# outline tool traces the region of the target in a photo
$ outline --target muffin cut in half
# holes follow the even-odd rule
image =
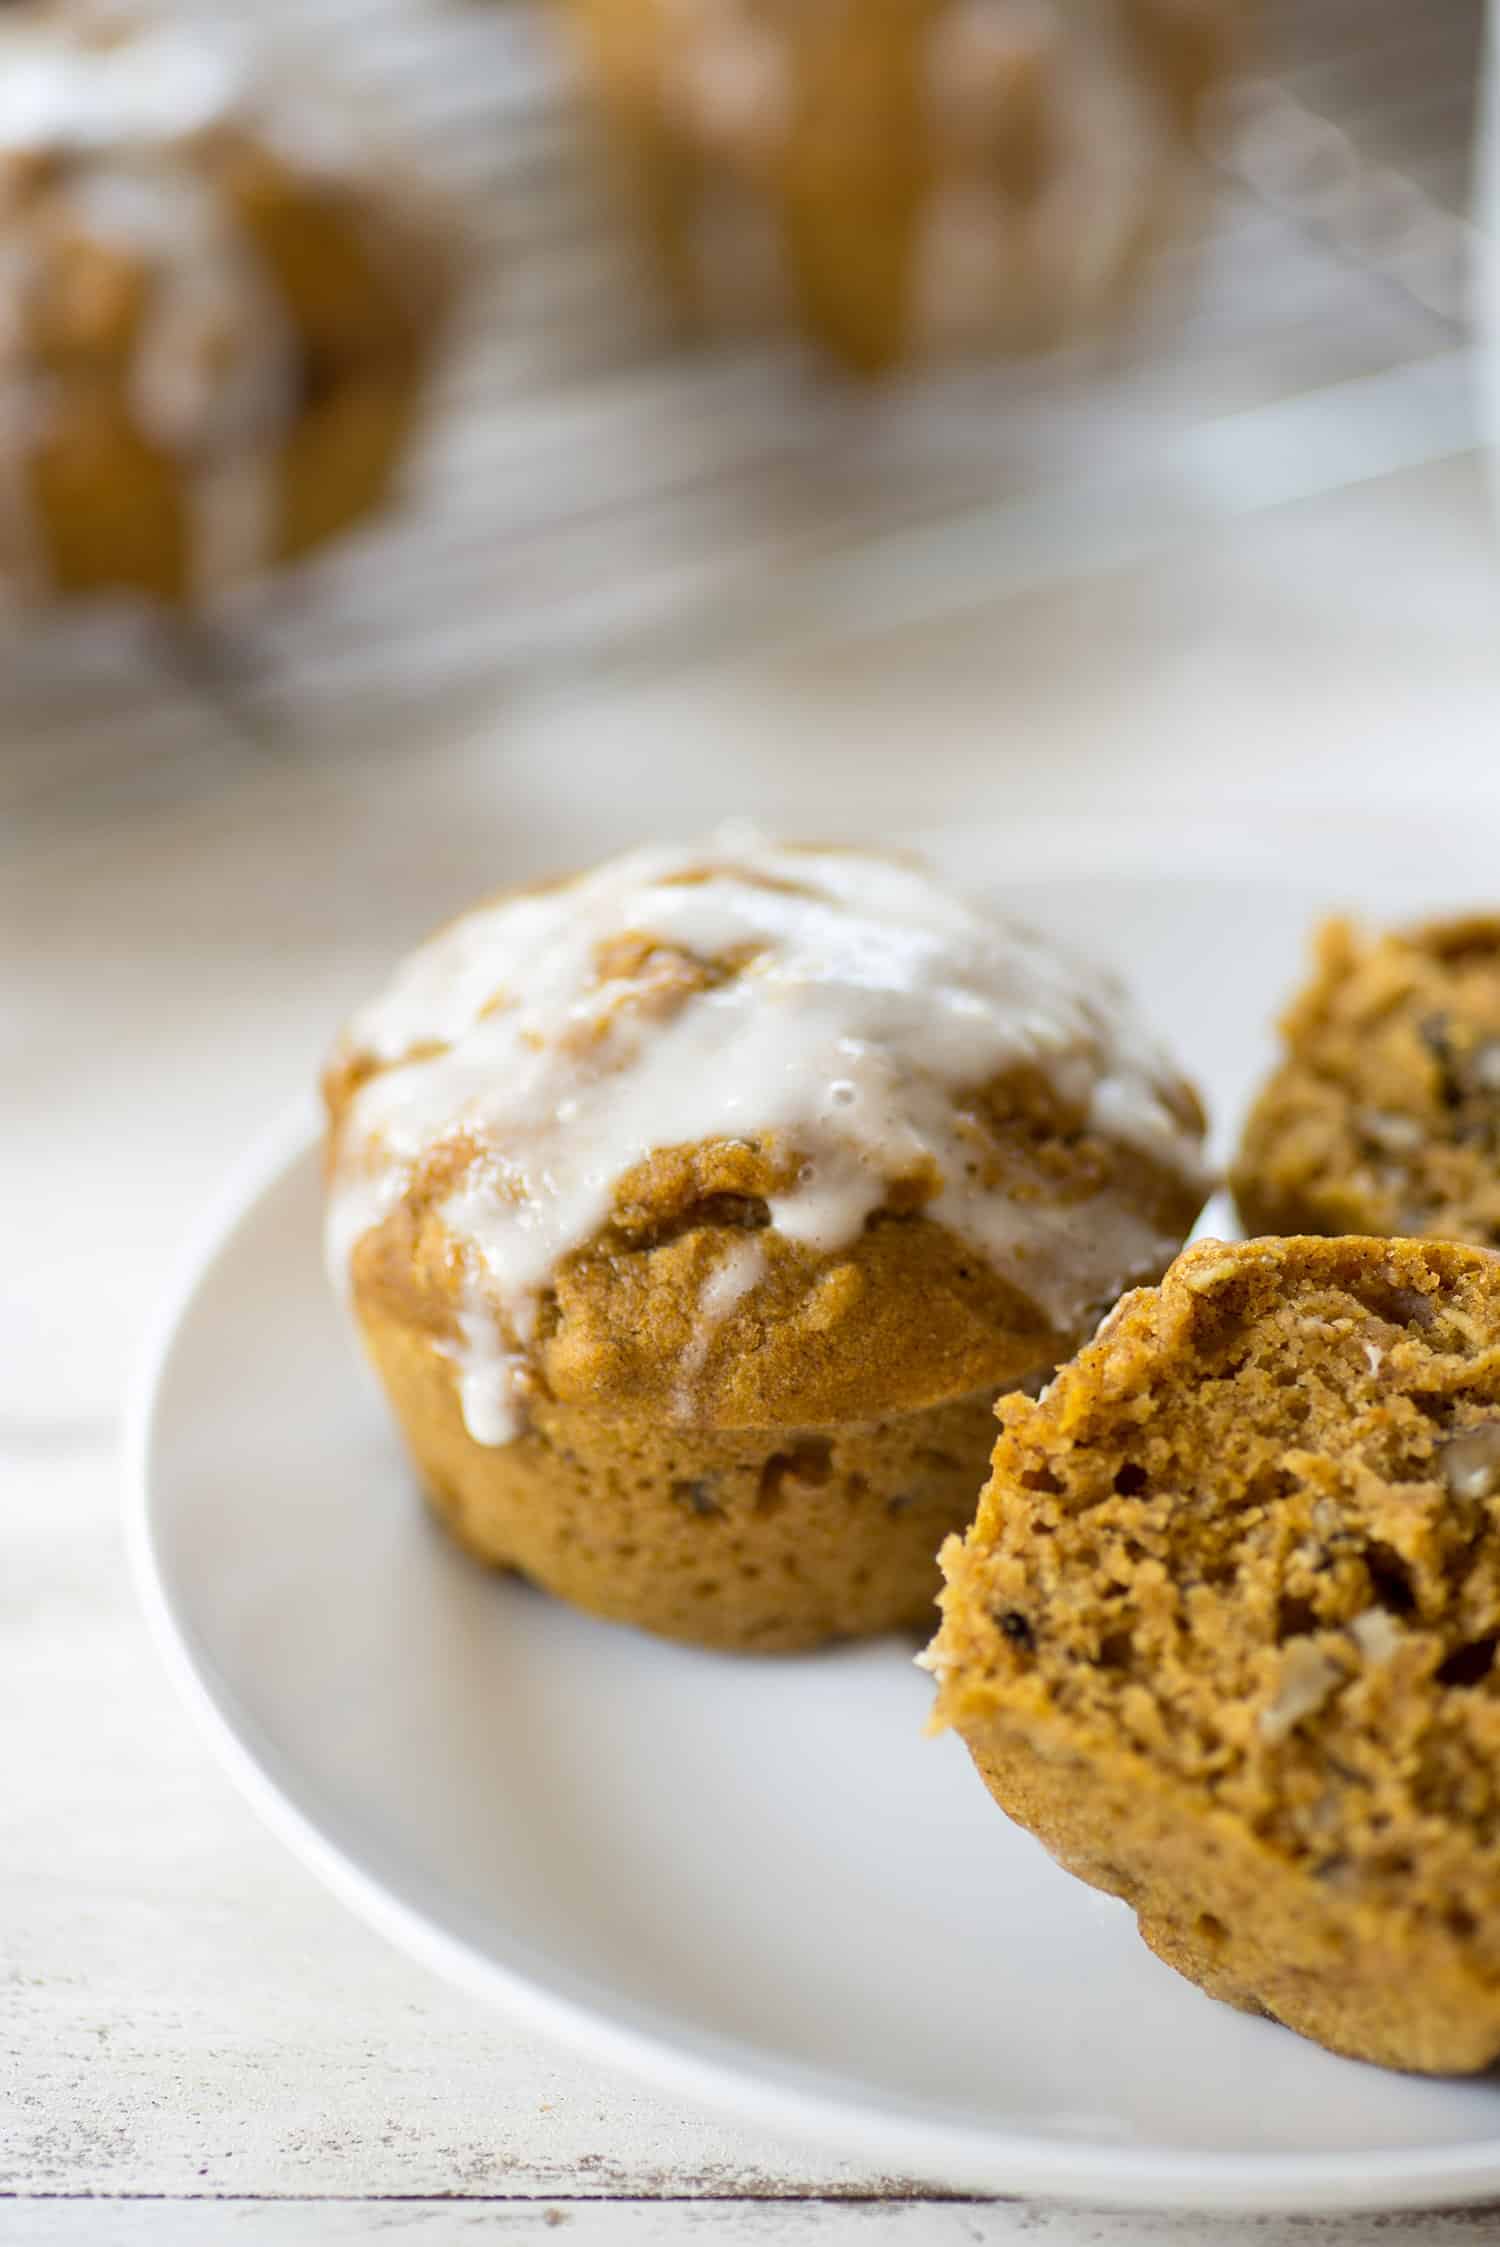
[[[444,231],[410,179],[369,147],[348,114],[261,54],[245,23],[140,17],[105,0],[26,0],[0,9],[0,377],[8,407],[0,432],[0,590],[22,603],[123,590],[172,604],[201,602],[317,547],[382,503],[409,440],[450,288]]]
[[[1118,986],[905,864],[863,853],[783,848],[730,833],[699,846],[643,850],[575,880],[486,904],[431,940],[351,1026],[328,1070],[330,1260],[434,1504],[467,1546],[595,1612],[700,1644],[774,1649],[920,1623],[935,1592],[937,1545],[969,1516],[992,1442],[995,1393],[1048,1371],[1125,1286],[1160,1272],[1188,1230],[1204,1193],[1197,1100],[1141,1030]]]
[[[1005,1399],[992,1477],[969,1535],[944,1547],[943,1625],[926,1660],[939,1679],[938,1719],[957,1728],[998,1803],[1080,1877],[1128,1901],[1151,1948],[1214,1995],[1274,2017],[1337,2051],[1402,2069],[1476,2071],[1500,2055],[1500,1406],[1500,1259],[1465,1244],[1355,1238],[1203,1242],[1179,1257],[1159,1287],[1129,1296],[1039,1400]]]
[[[1464,1239],[1486,1246],[1500,1245],[1500,916],[1474,915],[1399,932],[1369,935],[1343,919],[1330,921],[1317,933],[1315,974],[1283,1018],[1286,1055],[1254,1103],[1233,1173],[1235,1199],[1248,1228],[1258,1232],[1362,1233]]]
[[[1034,348],[1094,325],[1128,298],[1148,255],[1180,224],[1193,171],[1191,143],[1207,95],[1222,82],[1241,41],[1251,0],[861,0],[858,7],[809,6],[808,0],[565,0],[626,190],[674,305],[690,330],[713,332],[786,318],[859,375],[987,343]]]

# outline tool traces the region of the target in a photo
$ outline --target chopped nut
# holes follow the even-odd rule
[[[1378,1375],[1384,1363],[1386,1353],[1380,1346],[1370,1341],[1364,1341],[1363,1348],[1371,1377]]]
[[[712,1484],[706,1479],[677,1480],[671,1484],[671,1495],[674,1501],[697,1516],[704,1517],[719,1515],[723,1510],[714,1495]]]
[[[1211,1263],[1189,1269],[1183,1276],[1186,1284],[1193,1293],[1207,1293],[1234,1276],[1241,1267],[1236,1259],[1227,1257]]]
[[[1447,1107],[1456,1107],[1463,1097],[1456,1066],[1457,1058],[1451,1036],[1449,1017],[1439,1012],[1423,1018],[1417,1032],[1438,1066],[1440,1096]]]
[[[1261,1737],[1272,1745],[1286,1738],[1307,1716],[1317,1713],[1342,1682],[1344,1673],[1338,1665],[1305,1638],[1291,1641],[1283,1658],[1280,1682],[1274,1700],[1259,1713],[1258,1724]]]
[[[1372,1315],[1391,1325],[1414,1326],[1424,1330],[1431,1327],[1435,1316],[1433,1306],[1420,1290],[1395,1284],[1388,1280],[1372,1279],[1361,1284],[1356,1291],[1360,1300]]]
[[[1484,1041],[1476,1048],[1469,1061],[1469,1074],[1473,1082],[1483,1091],[1489,1093],[1500,1093],[1500,1038],[1492,1038]]]
[[[1435,1012],[1424,1017],[1418,1025],[1418,1034],[1424,1044],[1438,1061],[1447,1062],[1451,1057],[1453,1049],[1449,1029],[1449,1018],[1441,1012]]]
[[[1472,1503],[1500,1493],[1500,1420],[1486,1420],[1460,1432],[1439,1446],[1438,1461],[1442,1477],[1450,1496],[1457,1500]]]
[[[1434,1674],[1439,1685],[1467,1688],[1479,1685],[1489,1676],[1493,1668],[1496,1650],[1500,1640],[1495,1633],[1459,1646],[1440,1663]]]
[[[756,1510],[762,1514],[777,1509],[790,1498],[795,1502],[809,1491],[825,1486],[833,1476],[832,1445],[827,1439],[809,1436],[790,1451],[773,1453],[764,1463],[760,1471]]]
[[[1417,1119],[1397,1112],[1366,1108],[1357,1111],[1355,1120],[1361,1133],[1375,1145],[1389,1153],[1410,1153],[1420,1148],[1426,1135],[1423,1126]]]
[[[1374,1663],[1384,1663],[1392,1658],[1404,1642],[1404,1635],[1400,1627],[1385,1609],[1372,1607],[1355,1616],[1347,1626],[1365,1660]]]
[[[808,1330],[820,1333],[829,1332],[851,1315],[863,1292],[864,1280],[858,1267],[846,1262],[835,1266],[822,1275],[804,1314],[804,1323]]]

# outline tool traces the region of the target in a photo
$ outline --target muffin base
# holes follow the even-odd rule
[[[1496,1754],[1500,1717],[1493,1674],[1500,1612],[1500,1261],[1457,1243],[1305,1238],[1202,1243],[1180,1256],[1160,1288],[1129,1296],[1035,1406],[1004,1404],[993,1477],[968,1540],[945,1547],[944,1625],[930,1659],[941,1681],[939,1717],[959,1731],[997,1802],[1081,1878],[1130,1902],[1149,1947],[1211,1993],[1355,2057],[1419,2072],[1475,2071],[1500,2056]]]
[[[58,596],[135,592],[169,604],[196,598],[191,474],[167,453],[144,442],[122,413],[79,408],[59,397],[52,422],[36,454],[23,466],[42,583]],[[256,563],[262,574],[306,556],[384,506],[414,433],[420,386],[414,374],[347,383],[307,413],[279,441],[266,462],[268,513],[266,544]]]
[[[1500,1987],[1485,1979],[1460,1940],[1410,1915],[1351,1899],[1336,1887],[1321,1887],[1248,1832],[1237,1817],[1212,1812],[1192,1789],[1171,1783],[1143,1759],[1112,1749],[1087,1755],[1036,1725],[1020,1730],[993,1719],[957,1727],[986,1786],[1007,1816],[1033,1833],[1068,1872],[1131,1906],[1142,1938],[1160,1959],[1216,1998],[1246,2012],[1270,2017],[1337,2053],[1412,2073],[1474,2073],[1500,2057]]]
[[[450,1362],[427,1336],[391,1322],[366,1319],[364,1338],[431,1504],[455,1538],[480,1560],[516,1571],[576,1607],[677,1641],[720,1649],[781,1653],[896,1630],[927,1630],[939,1587],[937,1546],[969,1520],[996,1433],[991,1390],[880,1420],[815,1428],[724,1428],[672,1424],[536,1400],[525,1433],[503,1447],[478,1446],[463,1423]]]

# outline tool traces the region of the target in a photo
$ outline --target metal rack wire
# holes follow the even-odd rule
[[[235,613],[222,634],[178,636],[107,624],[82,656],[76,631],[28,649],[0,723],[0,816],[128,755],[136,735],[162,765],[171,705],[203,712],[234,738],[352,743],[351,707],[407,711],[415,738],[440,702],[499,694],[528,668],[673,661],[715,646],[883,628],[907,615],[983,605],[1023,581],[1095,567],[1231,515],[1472,443],[1466,367],[1469,167],[1482,12],[1477,0],[1445,0],[1416,12],[1396,0],[1273,0],[1259,70],[1221,105],[1205,150],[1219,178],[1195,238],[1164,257],[1152,318],[1112,345],[851,397],[777,351],[682,357],[663,348],[597,182],[543,7],[518,0],[278,0],[253,12],[326,58],[392,115],[463,208],[475,251],[467,317],[402,511]]]

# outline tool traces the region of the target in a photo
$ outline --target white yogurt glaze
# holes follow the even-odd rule
[[[800,1161],[797,1182],[769,1204],[774,1231],[823,1253],[844,1248],[887,1200],[893,1180],[930,1165],[942,1181],[928,1212],[1029,1295],[1064,1332],[1177,1246],[1111,1193],[1059,1208],[1008,1197],[981,1180],[955,1099],[1018,1063],[1034,1064],[1104,1137],[1142,1149],[1195,1185],[1202,1183],[1199,1142],[1163,1097],[1174,1076],[1113,977],[1071,962],[1038,936],[947,890],[922,867],[862,853],[791,850],[734,829],[696,846],[640,849],[556,890],[505,899],[471,913],[418,950],[349,1028],[341,1054],[382,1065],[354,1096],[343,1128],[328,1217],[329,1265],[342,1288],[357,1242],[396,1205],[421,1160],[461,1135],[481,1150],[440,1210],[467,1274],[463,1338],[453,1345],[471,1433],[485,1443],[510,1437],[538,1307],[561,1263],[608,1223],[624,1175],[657,1150],[725,1139],[770,1142]],[[692,962],[738,961],[738,972],[653,1007],[631,1003],[641,985],[600,971],[619,939],[645,937]],[[761,1263],[740,1248],[709,1285],[699,1316],[711,1330],[758,1283]]]
[[[697,1328],[680,1361],[675,1406],[679,1419],[691,1420],[693,1408],[692,1384],[704,1363],[716,1332],[760,1282],[765,1272],[765,1251],[760,1237],[754,1233],[729,1241],[724,1256],[701,1289],[697,1305]]]

